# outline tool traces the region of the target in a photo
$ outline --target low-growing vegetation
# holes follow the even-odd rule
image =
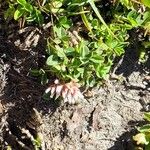
[[[47,21],[51,21],[51,30],[48,38],[47,39],[47,47],[46,51],[49,56],[46,62],[46,66],[42,68],[39,72],[35,70],[32,72],[42,74],[42,78],[44,76],[42,83],[48,81],[45,74],[49,73],[53,73],[57,78],[65,82],[67,82],[71,80],[75,80],[83,86],[83,85],[91,87],[95,85],[100,79],[105,79],[109,72],[113,63],[115,58],[120,56],[124,54],[125,48],[130,44],[129,37],[129,31],[139,28],[143,32],[145,37],[149,32],[149,26],[150,22],[149,15],[150,15],[149,4],[147,1],[132,1],[126,0],[112,1],[108,2],[107,6],[103,6],[103,2],[101,1],[86,0],[82,1],[78,0],[70,1],[66,0],[40,1],[12,0],[8,1],[9,7],[4,14],[6,19],[15,18],[13,19],[18,20],[21,25],[28,24],[28,25],[35,24],[40,26],[45,25]],[[144,41],[142,45],[149,47],[148,41]],[[143,53],[141,57],[145,57]],[[108,11],[105,9],[109,9]]]
[[[138,128],[139,133],[134,136],[133,135],[134,142],[135,140],[138,146],[139,144],[139,149],[144,150],[150,150],[150,124],[145,124],[147,125],[143,125],[143,126]],[[149,123],[150,121],[150,113],[145,113],[144,115],[144,119],[148,121]]]
[[[29,71],[32,76],[39,78],[42,85],[46,85],[45,95],[49,93],[48,98],[55,99],[62,98],[64,103],[74,104],[79,102],[85,98],[79,88],[84,87],[87,89],[105,83],[101,81],[109,80],[110,73],[112,72],[118,62],[133,45],[137,45],[136,53],[138,54],[138,64],[144,64],[149,59],[148,52],[150,45],[150,0],[106,0],[108,1],[100,0],[36,0],[38,1],[30,0],[8,0],[4,1],[0,0],[0,4],[3,8],[1,14],[6,21],[11,21],[19,26],[19,29],[29,26],[35,26],[44,32],[46,44],[44,55],[45,61],[39,68],[33,68]],[[144,150],[150,150],[150,124],[148,124],[138,129],[139,133],[132,138],[136,141],[140,148]],[[35,149],[40,149],[41,141],[40,142],[33,137],[31,141]],[[145,113],[145,119],[150,122],[150,113]],[[45,30],[48,26],[46,33]],[[12,149],[9,146],[8,149]]]

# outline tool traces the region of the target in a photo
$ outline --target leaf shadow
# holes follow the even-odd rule
[[[28,71],[32,68],[39,68],[43,66],[45,62],[44,58],[40,56],[45,55],[46,42],[41,35],[38,45],[30,50],[25,51],[25,50],[20,49],[14,45],[13,40],[11,41],[5,38],[1,37],[0,40],[0,55],[4,62],[4,63],[9,65],[9,70],[7,74],[7,84],[4,90],[4,95],[0,96],[2,105],[4,106],[6,110],[4,110],[2,115],[0,115],[0,119],[2,122],[2,118],[5,118],[5,124],[0,125],[3,140],[0,142],[4,147],[8,145],[15,149],[24,149],[28,148],[32,150],[34,145],[28,137],[24,139],[22,138],[23,134],[21,129],[24,128],[28,130],[35,138],[38,133],[35,127],[34,131],[27,123],[31,118],[34,108],[39,112],[46,114],[54,113],[59,106],[58,102],[53,100],[49,101],[43,100],[42,96],[45,90],[46,86],[42,86],[38,81],[37,77],[30,76]],[[26,144],[24,148],[18,143]]]
[[[135,142],[133,140],[133,136],[137,134],[138,133],[135,127],[141,126],[145,124],[147,122],[145,121],[138,121],[132,120],[128,122],[129,127],[130,125],[130,130],[124,133],[117,138],[113,146],[107,150],[135,150],[136,145],[137,146]]]

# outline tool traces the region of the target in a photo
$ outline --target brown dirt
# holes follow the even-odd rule
[[[135,148],[131,137],[136,133],[135,127],[143,124],[142,115],[144,111],[150,111],[150,107],[149,103],[150,95],[149,91],[150,85],[148,78],[148,69],[149,61],[143,66],[137,63],[137,61],[132,61],[134,57],[134,53],[131,54],[132,49],[124,56],[123,60],[116,70],[117,80],[114,79],[106,81],[104,87],[97,87],[92,90],[93,97],[86,99],[78,105],[71,106],[66,104],[60,104],[56,101],[51,100],[47,101],[42,98],[42,95],[46,87],[42,86],[37,79],[29,74],[29,70],[32,68],[40,68],[44,61],[45,41],[39,29],[32,27],[31,27],[18,31],[6,37],[1,37],[0,40],[0,97],[0,116],[1,120],[0,125],[0,141],[1,149],[7,149],[8,146],[11,146],[13,150],[34,150],[35,148],[32,141],[32,137],[34,138],[38,135],[42,140],[42,150],[131,150]]]

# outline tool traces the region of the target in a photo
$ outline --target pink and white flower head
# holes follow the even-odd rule
[[[72,104],[79,103],[79,101],[84,99],[84,97],[79,88],[80,87],[79,84],[74,81],[68,82],[70,83],[61,84],[57,78],[54,82],[54,84],[49,86],[45,91],[45,93],[49,93],[50,91],[50,98],[54,98],[55,96],[55,99],[59,99],[57,98],[62,97],[64,102],[65,103],[69,102],[67,103]]]

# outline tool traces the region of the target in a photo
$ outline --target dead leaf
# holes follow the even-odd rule
[[[93,113],[93,118],[92,127],[96,130],[100,129],[99,128],[99,118],[102,108],[100,105],[97,105],[94,112]]]

